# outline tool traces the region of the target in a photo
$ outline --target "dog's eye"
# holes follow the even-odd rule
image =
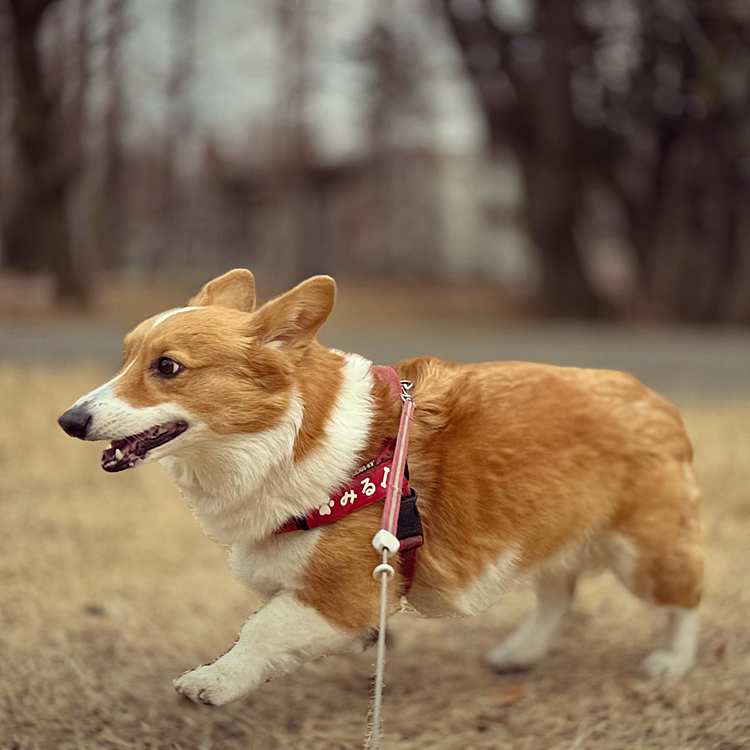
[[[154,371],[160,376],[166,378],[171,378],[175,376],[184,369],[180,363],[169,357],[161,357],[156,360],[153,366]]]

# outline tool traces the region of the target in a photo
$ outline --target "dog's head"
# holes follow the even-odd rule
[[[248,270],[236,269],[210,282],[183,308],[172,310],[144,321],[125,337],[123,367],[113,379],[81,398],[59,418],[59,424],[70,435],[84,440],[112,442],[102,455],[102,467],[111,473],[174,454],[186,446],[198,446],[206,436],[257,432],[274,427],[288,409],[298,366],[333,307],[336,287],[332,278],[317,275],[255,310],[254,278]]]

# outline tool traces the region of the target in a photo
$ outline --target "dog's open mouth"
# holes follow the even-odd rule
[[[188,424],[183,421],[176,421],[155,426],[136,435],[121,439],[113,440],[110,447],[102,453],[102,468],[109,472],[116,472],[131,468],[142,462],[148,452],[176,438],[188,428]]]

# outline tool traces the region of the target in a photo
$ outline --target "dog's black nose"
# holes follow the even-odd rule
[[[71,408],[67,411],[59,418],[58,423],[67,434],[76,438],[85,439],[86,435],[92,416],[84,406],[79,406]]]

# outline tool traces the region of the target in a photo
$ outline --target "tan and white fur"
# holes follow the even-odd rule
[[[363,357],[324,348],[314,338],[334,305],[335,285],[330,277],[314,277],[255,311],[254,281],[249,271],[234,270],[206,285],[188,305],[145,321],[126,337],[124,367],[114,379],[83,397],[60,420],[65,429],[80,438],[126,444],[125,438],[152,430],[161,435],[180,424],[181,433],[132,462],[159,461],[182,492],[207,535],[228,549],[232,574],[266,603],[244,626],[234,647],[213,663],[191,670],[174,681],[177,691],[195,701],[219,706],[242,697],[268,680],[330,653],[356,653],[370,645],[377,621],[378,587],[371,574],[379,559],[370,542],[379,525],[380,504],[369,506],[335,523],[310,531],[273,534],[285,521],[322,505],[397,429],[401,405]],[[486,658],[499,672],[531,667],[544,656],[572,599],[577,575],[587,567],[609,566],[628,589],[670,614],[666,643],[647,657],[641,667],[650,676],[680,676],[693,666],[696,652],[703,555],[699,517],[700,494],[692,469],[692,449],[677,410],[629,375],[506,361],[466,366],[423,356],[396,365],[400,377],[412,381],[416,409],[409,454],[412,484],[418,492],[425,539],[408,602],[425,616],[472,615],[483,611],[522,580],[535,583],[539,603],[526,622]],[[110,469],[122,456],[110,449]],[[399,607],[398,596],[391,594],[391,613]]]

